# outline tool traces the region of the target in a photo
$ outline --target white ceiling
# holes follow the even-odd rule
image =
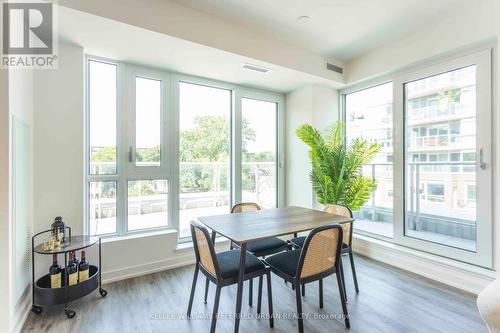
[[[270,34],[281,40],[308,50],[342,60],[349,60],[386,43],[401,37],[426,25],[435,23],[449,16],[453,16],[456,12],[483,0],[174,0],[180,4],[217,16],[226,20],[230,20],[266,34]],[[310,16],[310,22],[304,23],[297,22],[297,16]]]
[[[59,6],[58,13],[59,35],[60,41],[81,46],[87,54],[153,67],[254,87],[281,92],[288,92],[307,84],[320,84],[334,88],[339,88],[339,84],[333,81],[283,67],[259,61],[253,59],[155,32],[65,7]],[[244,63],[249,63],[273,70],[266,74],[255,73],[241,68]]]

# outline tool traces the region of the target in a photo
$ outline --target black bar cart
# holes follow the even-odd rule
[[[35,245],[35,240],[38,236],[52,232],[52,228],[35,234],[32,238],[32,283],[33,287],[31,311],[37,314],[41,314],[43,310],[42,305],[52,305],[65,304],[65,313],[68,318],[73,318],[77,312],[69,308],[68,304],[73,301],[83,297],[89,294],[98,288],[101,296],[106,297],[107,291],[102,288],[101,269],[101,240],[99,237],[86,235],[72,236],[70,227],[66,226],[69,232],[64,242],[58,247],[51,250],[45,250],[43,244]],[[68,254],[72,251],[82,250],[98,244],[98,266],[90,265],[89,270],[89,279],[70,286],[67,283],[66,273],[68,260]],[[64,254],[64,267],[62,270],[61,288],[51,288],[50,279],[50,275],[45,275],[35,281],[35,253],[42,255]]]

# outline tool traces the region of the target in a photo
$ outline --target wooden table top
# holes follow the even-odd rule
[[[288,207],[268,209],[257,211],[199,217],[198,220],[206,226],[214,231],[238,244],[301,232],[311,230],[317,227],[337,223],[344,223],[353,221],[354,219],[333,214],[317,210],[293,206]]]

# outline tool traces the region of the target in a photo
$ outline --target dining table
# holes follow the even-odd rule
[[[289,206],[285,207],[265,209],[256,211],[198,217],[199,221],[211,230],[211,236],[213,243],[217,234],[227,238],[240,247],[236,305],[235,314],[235,321],[234,332],[238,332],[239,328],[241,313],[243,288],[245,259],[245,255],[247,244],[256,241],[308,231],[321,226],[332,224],[339,224],[353,222],[353,218],[337,215],[319,210],[295,206]]]

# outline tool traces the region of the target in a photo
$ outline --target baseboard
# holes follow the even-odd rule
[[[173,269],[184,266],[194,264],[195,262],[195,257],[192,242],[187,242],[179,245],[174,251],[175,255],[169,258],[162,260],[135,265],[113,270],[103,271],[102,276],[102,283],[104,284],[118,281],[153,273]],[[227,250],[229,247],[229,242],[225,239],[216,239],[216,250],[219,251]]]
[[[175,257],[163,260],[136,265],[109,271],[104,271],[102,274],[102,280],[103,284],[114,282],[131,278],[180,267],[192,264],[195,262],[194,254],[192,252],[181,255],[176,255]]]
[[[496,272],[486,269],[458,262],[437,256],[425,253],[387,242],[356,234],[353,238],[353,250],[361,255],[425,277],[468,292],[477,295],[490,283],[495,279]]]
[[[31,290],[27,291],[29,292],[24,293],[22,299],[19,303],[14,313],[13,323],[15,323],[11,329],[11,333],[19,333],[22,329],[25,322],[30,312],[31,306]]]

